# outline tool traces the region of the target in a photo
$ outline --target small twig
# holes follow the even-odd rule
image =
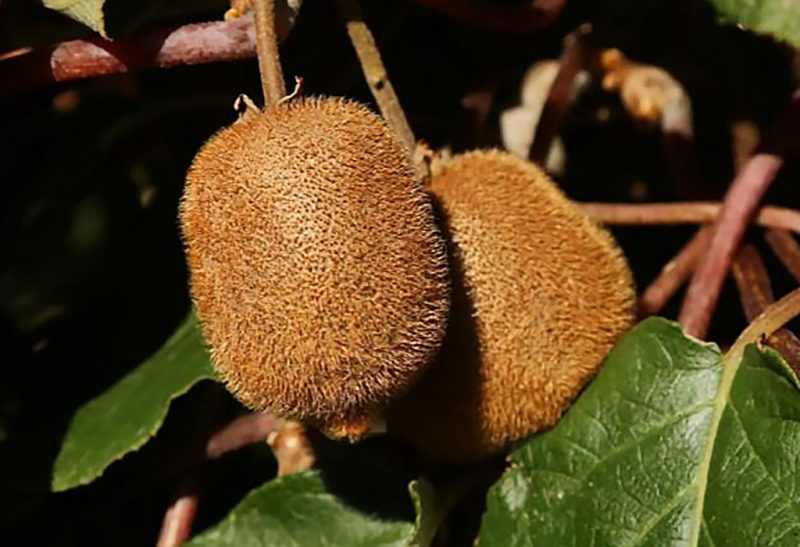
[[[165,514],[156,547],[178,547],[188,540],[191,535],[193,521],[196,515],[199,503],[199,488],[194,479],[186,479],[181,486],[177,495]]]
[[[596,203],[583,202],[578,204],[584,212],[597,221],[605,224],[625,226],[670,225],[710,223],[715,221],[721,209],[720,202],[689,202],[634,204]],[[756,224],[767,227],[778,228],[800,233],[800,211],[791,209],[764,205],[758,212],[755,218]]]
[[[234,20],[193,24],[183,26],[145,31],[125,39],[112,42],[99,38],[69,41],[9,58],[0,61],[0,93],[7,94],[23,92],[53,83],[127,72],[152,67],[166,68],[181,65],[239,60],[254,57],[256,50],[255,32],[251,15]],[[288,34],[294,19],[283,17],[277,21],[277,34],[282,38]]]
[[[786,230],[778,229],[769,229],[765,236],[769,245],[784,266],[796,281],[800,284],[800,246],[792,234]]]
[[[787,363],[794,371],[800,377],[800,340],[791,330],[784,328],[778,330],[771,335],[767,337],[767,343],[773,348],[780,353]]]
[[[788,108],[781,116],[759,153],[753,156],[735,178],[728,191],[718,218],[709,251],[702,259],[692,278],[679,318],[687,332],[699,338],[705,337],[724,281],[736,250],[748,226],[756,214],[760,201],[789,153],[795,153],[797,145],[792,141],[797,140],[800,133],[800,92],[796,92]]]
[[[711,226],[702,226],[690,240],[663,268],[659,275],[640,296],[638,308],[640,317],[642,318],[659,313],[669,300],[690,276],[702,254],[706,250],[711,238],[712,230]]]
[[[774,302],[774,297],[771,284],[767,270],[758,252],[752,244],[745,244],[738,250],[731,269],[741,296],[742,306],[748,321],[752,321],[767,307]]]
[[[416,140],[382,61],[380,53],[370,29],[364,21],[357,0],[337,0],[339,8],[344,18],[348,34],[358,57],[364,76],[384,118],[400,140],[405,149],[408,159],[413,162]]]
[[[226,454],[251,444],[265,441],[269,435],[283,424],[282,420],[270,414],[254,413],[235,419],[210,437],[205,446],[206,456],[212,460],[217,459]]]
[[[218,459],[224,455],[254,443],[265,442],[271,434],[284,424],[284,421],[272,415],[256,413],[243,416],[232,421],[211,435],[202,445],[203,454],[200,459],[206,463]],[[157,547],[176,547],[183,544],[191,535],[193,522],[197,511],[202,481],[199,474],[185,479],[179,488],[174,500],[164,515]]]
[[[565,37],[563,50],[560,60],[558,72],[549,90],[528,156],[531,161],[539,165],[544,165],[550,152],[551,144],[557,134],[563,117],[567,112],[572,94],[574,80],[584,65],[585,49],[585,38],[591,31],[591,26],[586,23]]]
[[[741,247],[738,251],[732,267],[732,271],[748,321],[752,321],[774,302],[774,297],[768,273],[759,253],[753,245],[748,244]],[[789,364],[796,372],[800,372],[800,341],[790,330],[783,328],[776,331],[767,337],[767,343],[783,355]]]
[[[491,0],[411,0],[415,3],[437,11],[451,17],[476,26],[502,32],[531,32],[548,26],[557,18],[566,3],[566,0],[534,0],[516,5],[494,5]]]
[[[274,0],[252,0],[255,21],[257,53],[265,107],[278,104],[286,94],[286,88],[279,56],[276,27],[275,4]]]

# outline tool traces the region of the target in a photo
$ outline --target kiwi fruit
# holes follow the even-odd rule
[[[355,102],[332,98],[299,98],[247,114],[209,139],[198,152],[189,170],[180,209],[180,220],[187,254],[192,298],[215,368],[230,391],[248,407],[311,423],[333,438],[357,438],[369,429],[374,415],[392,398],[405,391],[432,360],[443,339],[450,302],[446,245],[435,220],[431,200],[416,178],[399,142],[381,118]]]
[[[611,237],[570,202],[541,169],[531,163],[500,151],[475,151],[454,157],[430,183],[448,241],[453,291],[448,331],[436,361],[408,393],[391,404],[387,413],[388,430],[409,441],[425,455],[440,462],[471,463],[502,451],[513,441],[554,424],[596,370],[621,333],[628,329],[634,319],[635,293],[631,274],[622,254]]]

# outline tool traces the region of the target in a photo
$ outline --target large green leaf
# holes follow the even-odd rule
[[[764,33],[773,34],[796,45],[800,45],[800,0],[711,0],[720,15],[727,21],[743,25],[753,30]]]
[[[190,315],[167,342],[151,357],[107,391],[82,407],[75,414],[67,431],[53,469],[52,486],[53,491],[61,491],[90,482],[102,474],[110,464],[142,446],[158,431],[166,416],[171,400],[187,392],[199,380],[216,378],[207,358],[203,340],[194,316]]]
[[[490,492],[481,531],[481,547],[517,545],[672,546],[800,545],[800,397],[796,379],[778,354],[748,346],[742,359],[724,359],[715,347],[686,337],[675,323],[651,318],[634,329],[613,349],[599,375],[554,429],[527,440],[513,454],[511,467]]]
[[[403,546],[409,543],[414,533],[414,527],[410,522],[382,520],[349,507],[327,489],[321,473],[317,471],[306,471],[271,481],[250,493],[219,525],[194,538],[187,547],[212,546],[216,547],[297,546],[318,546],[323,545],[357,547]],[[370,477],[362,477],[366,482]]]
[[[87,26],[105,38],[108,38],[106,31],[105,20],[103,9],[106,0],[43,0],[44,6],[48,8],[59,12],[66,16]]]

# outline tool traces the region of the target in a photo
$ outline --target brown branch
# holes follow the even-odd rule
[[[774,301],[774,297],[768,273],[762,259],[753,245],[747,243],[738,250],[732,266],[732,273],[740,293],[743,309],[748,320],[751,321],[761,313]]]
[[[187,479],[180,487],[178,493],[164,516],[160,533],[157,543],[157,547],[178,547],[188,540],[191,535],[192,524],[196,515],[199,503],[199,488],[194,479]]]
[[[282,425],[283,421],[270,414],[254,413],[235,419],[210,437],[205,447],[206,455],[210,460],[217,459],[228,453],[239,449],[250,444],[265,441],[270,434]]]
[[[670,225],[710,223],[716,220],[721,209],[720,202],[689,202],[634,204],[597,203],[582,202],[578,204],[585,213],[599,222],[611,225],[630,226],[655,225]],[[761,226],[788,230],[800,234],[800,211],[791,209],[764,205],[756,214],[755,223]]]
[[[550,87],[528,155],[530,160],[539,165],[545,165],[553,140],[557,134],[563,117],[569,108],[574,80],[584,64],[584,60],[586,47],[585,38],[591,30],[590,25],[583,25],[571,33],[565,38],[563,51],[560,59],[558,71]]]
[[[711,226],[704,226],[699,229],[690,240],[664,267],[657,278],[649,285],[639,298],[639,314],[641,318],[656,314],[661,310],[680,287],[691,275],[702,254],[707,248],[711,238],[712,230]]]
[[[766,234],[766,239],[769,245],[784,266],[799,284],[800,282],[800,246],[792,234],[785,230],[777,229],[769,229]]]
[[[732,272],[737,286],[744,311],[748,321],[752,321],[774,302],[774,297],[771,284],[767,270],[757,250],[753,245],[748,244],[741,247],[738,251],[732,266]],[[800,341],[789,329],[783,328],[776,331],[767,337],[767,343],[783,355],[789,364],[796,372],[800,372]]]
[[[380,53],[370,29],[364,21],[357,0],[338,0],[339,8],[344,18],[348,34],[358,57],[364,76],[384,118],[400,140],[405,149],[408,159],[413,162],[416,140],[383,63]]]
[[[796,374],[800,377],[800,340],[790,329],[783,328],[778,330],[771,335],[767,337],[767,344],[779,352]]]
[[[779,169],[783,166],[786,156],[797,151],[793,140],[797,140],[800,133],[800,92],[796,92],[787,110],[783,113],[759,153],[753,156],[735,178],[730,187],[723,203],[723,207],[718,217],[709,251],[703,258],[694,274],[678,318],[688,333],[699,338],[705,337],[725,278],[729,269],[734,255],[747,227],[755,216],[760,202]]]
[[[203,453],[201,460],[206,463],[217,459],[228,453],[258,442],[265,442],[271,434],[284,424],[284,421],[269,414],[254,413],[237,418],[212,434],[202,445]],[[176,547],[183,544],[191,535],[192,526],[198,507],[202,481],[199,474],[183,480],[174,499],[164,516],[157,547]]]
[[[274,0],[251,0],[254,15],[256,34],[256,42],[258,61],[265,107],[278,104],[286,94],[286,87],[281,65],[278,49],[278,42],[276,34],[276,17]]]
[[[444,14],[455,19],[480,27],[501,32],[522,33],[536,31],[549,25],[559,16],[567,0],[532,0],[515,5],[494,5],[491,0],[411,0],[412,2]]]
[[[251,58],[256,55],[256,40],[252,16],[247,15],[234,20],[193,24],[177,27],[148,30],[122,40],[110,41],[99,38],[69,41],[0,60],[0,94],[11,94],[38,88],[53,83],[127,72],[153,67],[166,68],[181,65],[229,61]],[[276,20],[278,39],[287,37],[294,20],[287,16]]]

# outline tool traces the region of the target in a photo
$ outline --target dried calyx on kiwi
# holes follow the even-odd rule
[[[449,243],[453,289],[451,313],[446,338],[437,360],[410,392],[389,407],[387,427],[433,459],[455,463],[473,462],[501,451],[512,441],[554,424],[598,367],[620,334],[630,326],[634,317],[635,295],[631,274],[625,260],[609,234],[584,215],[537,166],[505,153],[478,151],[455,157],[433,178],[430,189],[438,204]]]
[[[180,214],[189,265],[192,297],[215,368],[231,392],[249,407],[308,422],[333,437],[357,438],[369,429],[374,415],[392,398],[408,389],[432,359],[443,339],[449,304],[449,290],[445,242],[435,223],[431,202],[414,176],[399,142],[379,117],[355,102],[329,98],[299,98],[247,114],[209,139],[197,154],[188,173]]]

